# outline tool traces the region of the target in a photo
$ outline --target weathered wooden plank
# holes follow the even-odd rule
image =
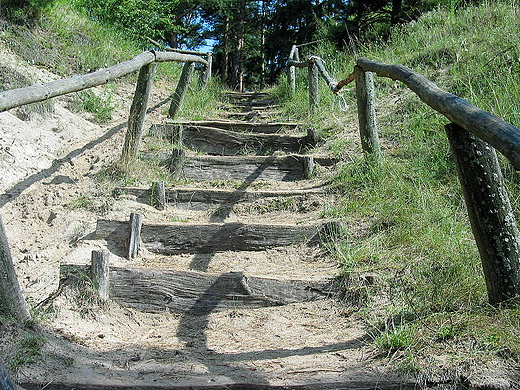
[[[518,169],[520,169],[520,129],[515,126],[476,107],[467,101],[453,94],[444,91],[423,76],[402,65],[389,65],[362,58],[357,60],[357,65],[367,71],[374,72],[378,75],[402,82],[418,95],[421,100],[453,122],[485,141],[498,150]]]
[[[221,224],[216,223],[191,225],[184,223],[153,225],[143,224],[141,230],[141,239],[146,249],[153,252],[168,255],[187,253],[209,253],[232,250],[257,251],[272,247],[286,246],[298,243],[306,243],[311,246],[318,243],[322,235],[328,232],[321,230],[327,225],[276,225],[246,224],[235,222]],[[128,222],[103,220],[98,220],[95,235],[96,239],[103,239],[113,242],[117,245],[121,245],[121,237],[128,229]]]
[[[225,180],[229,179],[250,181],[259,180],[270,180],[293,181],[304,179],[304,159],[310,156],[296,155],[290,155],[286,156],[187,156],[184,161],[182,167],[178,167],[174,173],[179,176],[197,180]],[[329,166],[336,163],[338,159],[327,157],[313,156],[315,163],[322,166]],[[165,164],[172,158],[164,158]]]
[[[212,189],[188,188],[170,188],[166,190],[166,201],[176,207],[200,210],[204,210],[223,203],[238,203],[251,202],[259,199],[283,197],[300,197],[325,196],[325,191],[317,189],[277,191],[256,191],[234,190]],[[135,196],[137,201],[149,204],[151,195],[149,189],[133,187],[117,187],[114,192],[116,195],[125,194]]]
[[[219,275],[184,271],[150,270],[118,268],[112,267],[110,271],[111,289],[110,298],[125,306],[147,312],[162,312],[166,310],[176,313],[188,313],[192,315],[208,315],[210,312],[286,305],[292,303],[312,301],[327,298],[335,291],[334,284],[330,281],[323,281],[279,280],[246,276],[240,272],[232,272]],[[68,271],[72,268],[82,268],[81,266],[63,265],[61,269]]]
[[[273,134],[249,133],[238,133],[233,131],[210,127],[168,124],[163,125],[153,125],[150,130],[150,134],[171,140],[174,144],[180,142],[175,136],[182,133],[181,144],[190,149],[195,151],[213,155],[227,155],[231,156],[241,154],[251,153],[253,152],[258,155],[268,155],[275,151],[283,151],[287,153],[298,153],[311,148],[317,144],[317,140],[314,133],[310,130],[306,136],[300,136]]]
[[[255,92],[247,92],[243,93],[237,92],[226,92],[221,95],[231,100],[247,100],[249,101],[257,99],[264,99],[269,97],[270,95],[269,93]]]
[[[243,121],[184,121],[182,122],[167,122],[167,124],[190,126],[197,126],[219,128],[224,130],[248,132],[253,133],[257,132],[260,133],[276,133],[284,131],[286,129],[288,130],[303,126],[301,123],[285,123],[281,122],[273,123],[258,123]]]
[[[479,250],[487,286],[489,302],[494,305],[520,297],[520,234],[518,230],[514,213],[511,206],[499,164],[494,150],[487,144],[456,124],[451,124],[446,126],[447,133],[463,192],[473,233]]]

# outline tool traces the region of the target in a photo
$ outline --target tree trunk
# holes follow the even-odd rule
[[[234,54],[233,74],[232,83],[232,88],[237,91],[242,92],[244,91],[243,78],[243,53],[245,42],[245,24],[246,2],[245,0],[241,0],[238,20],[238,24],[236,38],[236,48]]]
[[[229,18],[226,14],[224,21],[223,45],[222,56],[221,73],[222,81],[225,85],[229,83],[228,77],[229,77],[228,73],[229,65]]]
[[[12,317],[22,324],[30,320],[31,316],[29,312],[18,281],[5,231],[1,217],[0,218],[0,313]]]
[[[261,19],[261,58],[260,81],[260,89],[263,89],[265,85],[265,61],[266,57],[265,53],[266,33],[266,6],[267,0],[262,0]]]
[[[400,21],[401,12],[402,8],[402,0],[392,0],[391,20],[391,26],[393,26],[399,23]]]

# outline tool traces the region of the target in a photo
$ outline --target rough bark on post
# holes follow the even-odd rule
[[[364,154],[368,157],[380,162],[381,157],[381,153],[378,134],[375,106],[375,97],[373,75],[371,72],[365,72],[361,67],[357,66],[355,68],[358,117],[361,141]]]
[[[465,199],[472,229],[480,254],[487,287],[489,302],[495,305],[520,296],[520,236],[505,186],[494,148],[454,123],[445,126]]]
[[[193,76],[195,65],[193,62],[187,62],[184,66],[177,86],[175,91],[173,97],[169,110],[169,117],[174,118],[178,113],[182,107],[182,106],[187,89],[190,83]]]
[[[139,73],[138,79],[129,117],[128,126],[121,158],[122,163],[129,163],[136,157],[142,136],[145,117],[149,98],[151,91],[156,65],[155,62],[142,67]]]
[[[295,66],[291,65],[288,70],[288,78],[290,90],[291,93],[294,94],[296,89],[296,70]],[[296,46],[294,45],[293,45],[289,56],[289,60],[295,60],[296,51],[298,50]]]
[[[130,225],[128,241],[128,259],[132,259],[138,256],[140,248],[140,241],[142,222],[142,215],[135,213],[131,213],[130,216],[130,222],[129,220]]]
[[[186,158],[186,153],[184,149],[177,147],[172,147],[172,153],[168,162],[168,166],[170,171],[171,171],[174,178],[177,179],[181,176],[182,170],[183,165]]]
[[[202,88],[205,88],[208,83],[212,73],[212,54],[208,52],[206,59],[208,63],[209,64],[204,67],[203,73],[202,82]]]
[[[318,68],[315,62],[311,62],[308,67],[308,77],[309,99],[309,106],[311,113],[317,111],[319,98],[318,93],[318,89],[319,75]]]
[[[18,322],[22,324],[32,319],[21,289],[18,280],[14,266],[11,253],[2,220],[0,215],[0,312],[8,316],[15,318]]]
[[[107,301],[109,298],[110,285],[110,281],[109,274],[110,276],[109,262],[110,252],[107,250],[93,250],[91,256],[90,277],[96,288],[99,298],[103,301]]]
[[[159,210],[164,210],[166,206],[166,198],[165,185],[163,181],[158,181],[160,182],[155,182],[152,184],[151,191],[151,204],[156,208]]]
[[[303,175],[304,179],[309,179],[313,177],[315,169],[315,162],[313,157],[311,156],[304,156],[303,159]]]

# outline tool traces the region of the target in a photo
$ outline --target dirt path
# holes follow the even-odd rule
[[[192,141],[178,172],[186,184],[177,187],[164,211],[149,205],[149,196],[136,195],[135,190],[147,193],[150,182],[136,189],[120,188],[117,197],[111,197],[112,188],[95,177],[114,159],[106,150],[120,150],[124,125],[122,120],[85,146],[71,149],[48,167],[34,173],[7,189],[2,198],[2,210],[16,258],[22,259],[16,268],[31,302],[38,303],[56,291],[65,266],[89,265],[91,250],[106,249],[110,251],[113,282],[112,301],[102,306],[89,294],[67,285],[48,305],[43,326],[47,341],[41,348],[37,362],[18,367],[17,380],[28,388],[109,388],[122,387],[155,388],[262,388],[268,386],[319,388],[390,388],[412,386],[387,372],[366,342],[370,338],[360,321],[350,315],[344,303],[340,303],[333,282],[339,268],[324,249],[326,221],[321,218],[323,208],[335,200],[321,192],[330,167],[314,158],[315,171],[306,179],[309,159],[300,156],[321,155],[318,148],[287,152],[271,149],[265,158],[250,142],[232,156],[210,156],[201,163],[205,145]],[[245,119],[255,123],[274,121],[271,111],[277,108],[267,94],[229,94],[221,117]],[[137,258],[128,261],[125,256],[125,232],[114,230],[102,237],[99,232],[99,220],[126,222],[131,211],[143,215],[142,250]],[[158,94],[154,98],[155,108],[148,118],[148,125],[166,122],[159,112],[166,96]],[[309,134],[303,126],[285,126],[276,135],[291,135],[297,143]],[[119,287],[116,273],[131,272],[133,279]],[[273,160],[291,161],[289,165],[272,168]],[[166,151],[153,149],[153,159],[162,159]],[[187,276],[189,281],[171,286],[179,275]],[[247,170],[230,178],[230,167]],[[278,241],[280,228],[287,232],[287,241]],[[167,228],[173,233],[162,240],[160,232]],[[193,227],[198,234],[187,235],[186,226]],[[130,299],[125,291],[133,290],[140,291]],[[255,154],[248,167],[241,161]],[[181,189],[190,194],[187,200],[181,196]],[[1,353],[12,355],[6,344]],[[200,285],[189,285],[193,279],[201,280]],[[223,192],[206,194],[217,187]],[[145,233],[158,224],[163,228]],[[223,249],[207,248],[218,243]],[[311,190],[294,195],[294,190]],[[261,176],[271,169],[273,174]]]

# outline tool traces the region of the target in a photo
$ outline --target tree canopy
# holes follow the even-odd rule
[[[210,40],[215,60],[215,68],[224,82],[234,89],[243,89],[245,84],[250,88],[274,82],[283,69],[292,45],[322,39],[333,41],[340,49],[376,37],[384,39],[388,38],[392,26],[415,19],[423,13],[441,4],[463,4],[464,0],[107,0],[102,1],[72,0],[73,4],[93,18],[126,30],[146,44],[146,36],[169,47],[195,49]],[[0,0],[0,10],[39,9],[53,0]],[[479,0],[465,0],[467,2],[476,2]]]

